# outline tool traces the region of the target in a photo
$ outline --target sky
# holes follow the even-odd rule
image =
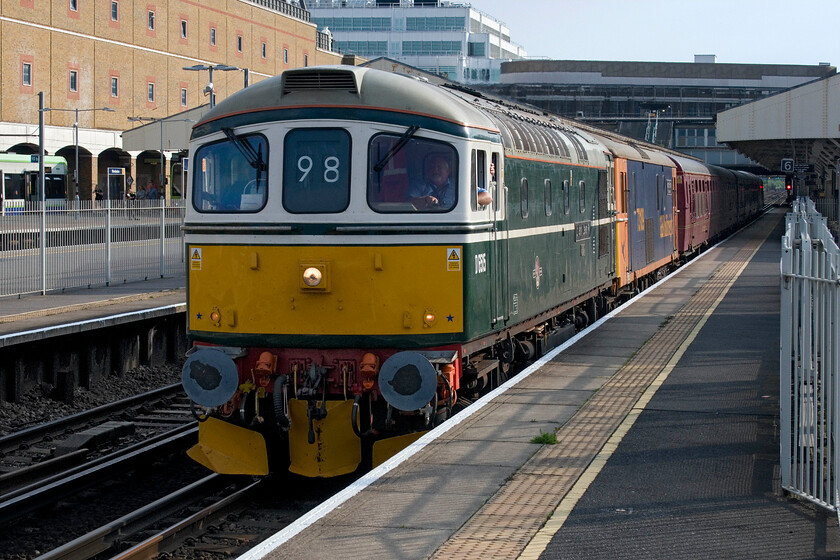
[[[792,64],[815,65],[825,61],[840,67],[840,0],[464,0],[475,8],[505,23],[510,30],[511,41],[525,47],[528,57],[570,60],[644,61],[653,62],[694,62],[694,54],[717,55],[717,63]]]

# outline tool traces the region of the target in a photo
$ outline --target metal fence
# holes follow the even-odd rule
[[[182,201],[147,200],[127,201],[101,200],[56,205],[48,203],[44,209],[40,203],[24,203],[11,207],[7,205],[0,213],[0,297],[36,293],[43,293],[71,288],[103,285],[185,274],[182,222],[185,214]]]
[[[812,201],[800,197],[793,205],[793,211],[786,216],[786,232],[782,242],[781,276],[780,421],[781,481],[785,490],[836,512],[840,511],[840,423],[840,290],[840,252],[826,225],[826,218],[818,213]]]

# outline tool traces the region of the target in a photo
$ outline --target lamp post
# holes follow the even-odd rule
[[[67,111],[65,112],[73,111],[75,115],[75,120],[73,125],[74,129],[75,157],[74,182],[74,191],[72,194],[71,199],[75,199],[79,191],[79,140],[78,136],[79,122],[79,112],[87,112],[98,111],[115,112],[115,110],[108,107],[79,109],[78,107],[73,109],[55,108],[46,107],[41,111]]]
[[[204,91],[209,92],[210,96],[210,108],[215,107],[215,89],[213,83],[213,70],[228,71],[240,70],[239,67],[222,64],[211,65],[201,64],[197,64],[189,67],[183,67],[184,70],[193,71],[200,71],[209,70],[209,82]],[[246,72],[246,80],[248,74]]]
[[[153,117],[132,117],[127,117],[129,121],[138,122],[158,122],[160,126],[160,190],[162,194],[164,192],[165,168],[164,139],[163,131],[164,127],[164,122],[196,122],[195,120],[186,118],[180,119],[161,119]]]

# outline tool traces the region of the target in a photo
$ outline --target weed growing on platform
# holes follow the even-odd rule
[[[540,444],[546,444],[553,445],[557,443],[557,438],[555,432],[544,432],[540,431],[540,435],[535,437],[530,440],[531,443]]]

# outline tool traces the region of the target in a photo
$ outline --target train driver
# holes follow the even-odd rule
[[[489,206],[492,202],[492,196],[489,191],[485,188],[479,185],[477,188],[477,203],[481,206]],[[495,180],[495,164],[491,162],[490,165],[489,172],[491,181]]]
[[[419,210],[432,209],[449,210],[455,205],[455,194],[450,175],[450,167],[449,158],[442,154],[433,154],[425,161],[425,181],[411,185],[408,191],[408,197],[414,207]]]

